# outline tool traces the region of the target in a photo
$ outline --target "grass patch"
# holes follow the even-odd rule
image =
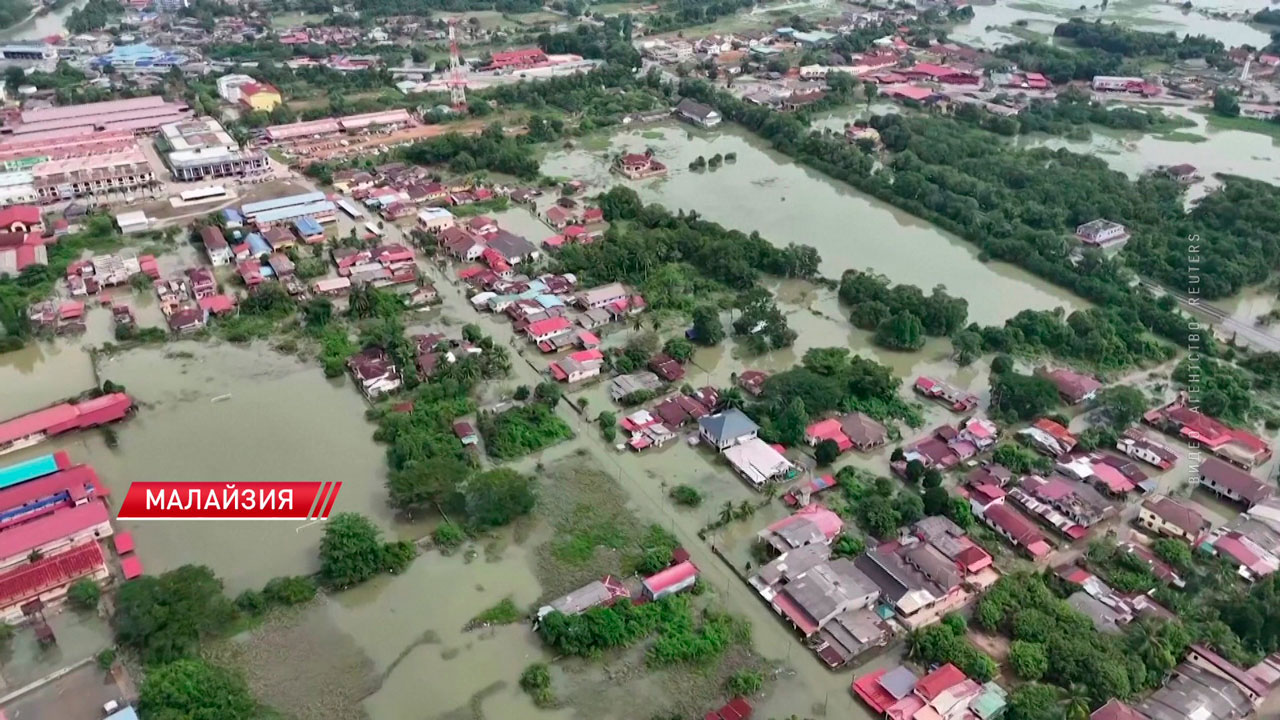
[[[497,459],[512,459],[545,449],[573,436],[572,430],[566,422],[556,414],[555,410],[542,402],[535,402],[524,406],[511,409],[499,414],[483,414],[478,422],[488,454]]]
[[[1225,117],[1215,114],[1210,110],[1198,107],[1195,111],[1205,115],[1209,126],[1215,129],[1224,130],[1233,130],[1256,133],[1266,135],[1272,138],[1274,144],[1280,144],[1280,123],[1251,117]]]
[[[507,625],[519,622],[524,615],[511,598],[507,597],[478,614],[470,621],[469,626],[495,625]]]
[[[1200,134],[1178,130],[1158,135],[1157,139],[1174,142],[1179,142],[1196,143],[1207,142],[1208,138]]]

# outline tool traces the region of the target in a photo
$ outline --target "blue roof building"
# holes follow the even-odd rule
[[[252,233],[247,236],[246,241],[248,243],[251,253],[255,256],[269,255],[272,251],[270,244],[266,241],[264,237],[258,233]]]
[[[310,216],[300,218],[294,222],[295,230],[300,237],[304,238],[316,235],[322,235],[324,231],[320,223]]]
[[[233,208],[226,208],[221,211],[221,216],[227,228],[234,228],[242,226],[244,222],[244,218],[242,214]]]
[[[0,488],[5,488],[25,482],[30,480],[57,472],[59,469],[55,455],[49,454],[11,465],[0,469]]]
[[[540,294],[533,299],[541,306],[546,309],[557,307],[563,307],[564,303],[562,299],[554,295]]]
[[[144,43],[128,45],[117,45],[110,52],[94,59],[93,64],[99,66],[111,65],[115,69],[126,70],[163,72],[172,67],[181,65],[188,60],[184,55],[156,48]]]

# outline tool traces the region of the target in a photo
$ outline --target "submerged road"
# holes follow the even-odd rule
[[[1142,280],[1142,286],[1156,294],[1166,294],[1174,297],[1182,308],[1188,312],[1206,319],[1224,335],[1229,339],[1242,343],[1256,350],[1267,352],[1280,352],[1280,338],[1268,332],[1266,328],[1237,319],[1230,313],[1216,306],[1174,291],[1150,281]]]

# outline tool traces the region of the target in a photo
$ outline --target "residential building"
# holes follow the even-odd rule
[[[452,213],[443,208],[424,208],[417,213],[419,227],[427,232],[436,233],[455,226],[456,220]]]
[[[653,392],[662,387],[663,383],[654,373],[647,371],[641,371],[633,373],[620,375],[611,380],[609,390],[611,398],[616,401],[638,392],[645,391]]]
[[[1015,547],[1024,551],[1035,560],[1043,560],[1048,556],[1052,549],[1043,534],[1024,516],[1015,510],[1005,505],[1002,496],[984,507],[978,515],[981,520]]]
[[[1019,431],[1019,435],[1027,438],[1032,446],[1041,453],[1053,458],[1058,458],[1072,451],[1078,443],[1078,439],[1063,425],[1047,418],[1042,418],[1037,420],[1029,427]]]
[[[683,591],[692,588],[698,578],[699,572],[697,567],[689,560],[685,560],[644,579],[642,583],[645,597],[651,600],[657,600]]]
[[[573,326],[567,317],[552,317],[529,324],[525,329],[525,333],[530,340],[535,343],[540,343],[555,337],[572,332]]]
[[[1130,428],[1123,433],[1117,441],[1116,449],[1131,457],[1164,470],[1172,469],[1177,462],[1177,455],[1168,447],[1150,438],[1138,428]]]
[[[737,473],[758,490],[770,483],[785,481],[794,475],[796,468],[778,449],[759,439],[753,435],[749,438],[743,438],[729,446],[720,448],[725,458]],[[705,430],[704,421],[718,417],[713,415],[699,419],[700,431]],[[745,428],[738,427],[734,429],[726,429],[725,433],[740,432]],[[709,425],[715,425],[714,419]],[[737,412],[735,409],[726,412]]]
[[[1228,426],[1186,405],[1187,398],[1183,395],[1168,405],[1144,413],[1143,421],[1167,434],[1176,435],[1186,441],[1206,448],[1216,455],[1232,463],[1245,468],[1252,468],[1267,462],[1273,453],[1268,442],[1250,432]]]
[[[977,407],[979,400],[975,395],[965,392],[945,383],[921,375],[915,380],[914,387],[915,391],[927,397],[938,400],[951,408],[954,412],[963,413],[971,411]]]
[[[1041,367],[1036,370],[1035,374],[1046,379],[1056,387],[1061,398],[1069,405],[1076,405],[1095,398],[1098,391],[1104,386],[1095,378],[1066,368],[1052,369]]]
[[[677,116],[691,123],[707,129],[717,126],[721,121],[721,116],[715,109],[707,105],[685,98],[678,103],[675,110]]]
[[[540,621],[553,612],[558,612],[568,615],[578,615],[592,608],[611,605],[619,599],[630,599],[630,592],[622,583],[611,576],[607,576],[600,580],[596,580],[561,597],[551,601],[539,608],[536,618]]]
[[[1083,243],[1090,246],[1107,249],[1123,246],[1129,240],[1129,235],[1125,226],[1105,219],[1097,219],[1081,225],[1076,228],[1076,237]]]
[[[893,634],[872,610],[879,596],[878,588],[848,559],[830,559],[830,547],[820,543],[807,545],[785,553],[761,568],[749,581],[765,601],[805,639],[807,644],[831,667],[840,667],[873,650],[887,645]]]
[[[620,156],[614,164],[614,169],[627,178],[635,180],[665,175],[667,171],[666,166],[655,158],[650,150],[643,153],[626,153]]]
[[[1026,475],[1017,486],[1010,489],[1008,495],[1029,512],[1039,517],[1072,541],[1081,539],[1087,534],[1092,526],[1115,514],[1117,506],[1085,483],[1054,473],[1048,479],[1035,475]]]
[[[31,170],[34,188],[41,202],[47,203],[112,192],[125,192],[149,187],[157,182],[153,169],[141,149],[135,144],[122,151],[47,161],[34,166]]]
[[[352,356],[347,362],[353,378],[366,396],[373,399],[394,391],[400,388],[402,383],[398,370],[385,351],[380,348],[373,347],[364,350]]]
[[[1197,469],[1197,478],[1200,485],[1220,496],[1250,507],[1274,495],[1274,488],[1238,467],[1216,457],[1211,457],[1202,462]]]
[[[738,409],[732,408],[725,411],[699,419],[699,436],[719,452],[757,437],[760,427]]]
[[[561,360],[550,364],[549,369],[552,375],[556,380],[570,384],[576,383],[599,375],[604,363],[603,353],[597,349],[591,349],[573,353]]]
[[[628,297],[629,293],[621,283],[612,283],[580,292],[575,298],[575,302],[583,309],[601,308]]]
[[[1164,495],[1156,495],[1144,501],[1140,506],[1138,524],[1144,528],[1160,535],[1181,539],[1194,545],[1211,526],[1209,521],[1198,511],[1189,505]]]
[[[834,441],[841,452],[854,448],[861,451],[868,451],[882,446],[887,442],[888,432],[884,426],[863,413],[855,412],[839,418],[830,418],[810,425],[806,430],[806,442],[813,447],[826,440]]]
[[[216,226],[209,225],[201,228],[200,235],[203,245],[212,265],[217,266],[224,266],[230,264],[233,258],[230,248],[221,229]]]
[[[737,385],[746,392],[754,397],[758,397],[763,393],[765,381],[768,377],[767,373],[755,370],[746,370],[739,375],[737,379]]]

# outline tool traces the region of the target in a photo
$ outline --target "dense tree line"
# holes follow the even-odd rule
[[[924,335],[937,337],[950,336],[962,328],[967,317],[967,300],[948,295],[942,285],[936,286],[927,297],[917,286],[902,284],[893,286],[888,278],[882,275],[849,269],[843,274],[839,288],[839,299],[851,307],[851,322],[863,330],[874,330],[877,343],[893,349],[915,350],[924,344]]]
[[[772,142],[775,148],[813,167],[972,241],[983,250],[982,256],[1008,261],[1069,289],[1114,313],[1113,321],[1134,335],[1150,331],[1185,347],[1191,331],[1171,301],[1162,302],[1131,285],[1122,264],[1087,250],[1080,261],[1073,260],[1070,236],[1076,226],[1100,216],[1124,222],[1134,234],[1135,254],[1144,254],[1146,244],[1168,243],[1170,256],[1183,259],[1177,267],[1159,268],[1168,277],[1185,272],[1185,239],[1199,232],[1206,264],[1223,265],[1232,257],[1258,248],[1252,229],[1266,238],[1265,209],[1280,202],[1270,185],[1230,177],[1225,189],[1208,196],[1209,211],[1199,206],[1190,214],[1183,213],[1181,189],[1173,181],[1149,176],[1133,182],[1100,159],[1064,151],[1014,149],[992,141],[989,134],[937,116],[874,116],[871,121],[894,156],[878,171],[875,158],[835,133],[811,132],[801,116],[780,114],[743,102],[700,81],[685,81],[681,92],[716,106],[728,119],[740,122]],[[1219,198],[1234,197],[1246,204],[1245,216],[1236,218],[1237,235],[1231,238],[1219,228],[1232,222],[1228,213],[1215,213]],[[1224,260],[1213,255],[1205,246],[1224,250]]]
[[[861,529],[876,538],[885,539],[891,538],[900,528],[915,523],[924,517],[924,503],[918,491],[886,477],[877,477],[847,465],[839,470],[836,476],[839,484],[841,502],[834,503],[836,511],[854,520]]]
[[[1206,59],[1215,64],[1226,61],[1228,68],[1231,63],[1225,56],[1226,48],[1222,41],[1203,35],[1185,35],[1179,38],[1175,32],[1159,33],[1130,29],[1115,23],[1091,22],[1078,18],[1073,18],[1055,27],[1054,37],[1068,39],[1080,48],[1094,48],[1128,58],[1157,59],[1172,61],[1196,58]]]
[[[481,170],[500,172],[523,178],[536,178],[539,173],[539,162],[533,153],[529,142],[518,138],[506,136],[501,126],[496,124],[487,127],[480,136],[466,137],[452,133],[425,141],[415,143],[401,151],[401,157],[408,162],[420,165],[446,165],[455,172],[464,174]]]
[[[752,290],[763,273],[781,277],[811,278],[817,275],[820,258],[812,247],[795,245],[778,248],[756,233],[745,234],[702,219],[695,213],[672,213],[658,205],[644,205],[633,189],[619,186],[611,189],[597,198],[606,218],[612,225],[601,241],[585,245],[570,245],[557,252],[556,261],[559,270],[575,273],[586,286],[618,281],[640,288],[651,308],[692,311],[697,300],[715,292]]]
[[[1048,661],[1042,676],[1045,680],[1064,689],[1081,688],[1085,690],[1089,706],[1096,707],[1112,698],[1127,699],[1142,691],[1159,685],[1181,658],[1194,638],[1180,622],[1143,619],[1132,624],[1120,635],[1099,634],[1089,618],[1073,609],[1050,589],[1042,577],[1021,572],[1005,575],[980,599],[973,618],[987,632],[999,631],[1014,640],[1039,645]]]
[[[1097,75],[1140,75],[1141,69],[1137,62],[1126,59],[1122,56],[1097,49],[1068,49],[1037,40],[1015,42],[997,49],[996,54],[1022,70],[1042,73],[1056,84],[1077,80],[1088,80]]]
[[[1229,423],[1240,425],[1250,424],[1259,413],[1266,412],[1256,401],[1255,380],[1251,374],[1234,365],[1213,359],[1199,358],[1195,360],[1183,359],[1175,368],[1172,377],[1175,383],[1184,388],[1196,387],[1198,404],[1201,411]]]
[[[573,432],[566,422],[557,415],[552,404],[541,402],[533,402],[524,406],[513,408],[497,414],[485,413],[481,414],[478,421],[479,430],[484,438],[486,451],[491,456],[498,459],[514,459],[543,449],[573,436]]]
[[[638,69],[642,63],[640,53],[630,44],[632,20],[629,15],[607,17],[600,25],[580,24],[571,31],[558,33],[545,33],[538,36],[537,43],[545,52],[555,54],[576,54],[587,58],[602,59],[623,69]]]
[[[906,403],[897,393],[901,383],[888,367],[858,355],[854,355],[846,348],[814,348],[806,352],[800,366],[772,374],[766,381],[759,401],[748,406],[746,410],[760,425],[763,436],[788,444],[797,444],[802,441],[805,427],[810,423],[834,411],[848,412],[859,411],[883,421],[902,420],[913,426],[921,425],[922,419],[917,408]]]
[[[84,6],[74,9],[66,20],[66,29],[72,33],[87,33],[102,29],[122,16],[124,12],[123,5],[113,0],[89,0]]]
[[[1102,103],[1092,101],[1087,93],[1073,88],[1061,92],[1052,100],[1034,99],[1016,116],[998,115],[973,104],[960,104],[952,115],[955,119],[1001,135],[1010,136],[1020,134],[1037,133],[1083,137],[1089,135],[1087,126],[1094,125],[1116,129],[1148,132],[1165,131],[1177,127],[1194,125],[1190,122],[1172,118],[1156,110],[1136,109],[1128,107],[1108,107]]]
[[[1085,365],[1112,370],[1157,363],[1172,358],[1175,352],[1173,347],[1152,337],[1139,325],[1134,324],[1118,308],[1092,308],[1067,314],[1060,308],[1049,311],[1023,310],[1007,321],[1004,326],[969,327],[981,336],[983,349],[992,352],[1031,356],[1050,354]]]

